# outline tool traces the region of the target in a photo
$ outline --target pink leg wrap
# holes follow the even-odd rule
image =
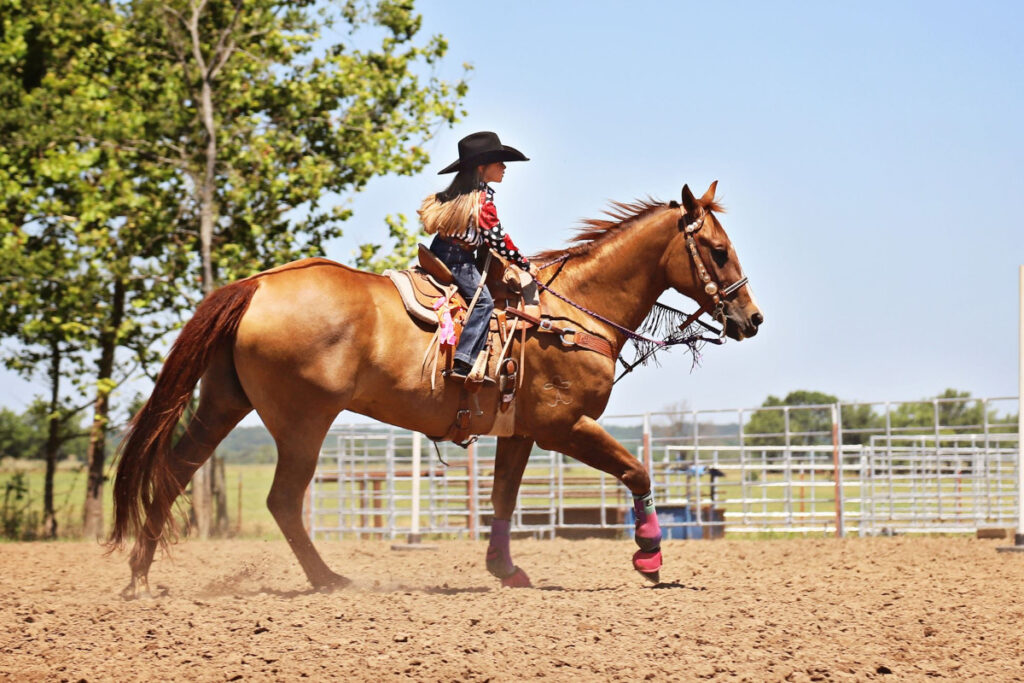
[[[641,551],[652,553],[659,551],[662,538],[653,499],[653,493],[649,492],[641,496],[634,496],[635,530],[634,538]]]
[[[662,565],[662,555],[660,549],[662,537],[653,500],[652,492],[639,496],[634,496],[635,530],[634,538],[640,549],[632,556],[633,567],[652,583],[658,583],[660,579],[660,569]]]
[[[508,579],[516,572],[516,568],[511,559],[510,548],[510,520],[492,519],[490,539],[486,557],[486,565],[489,572],[500,579]]]

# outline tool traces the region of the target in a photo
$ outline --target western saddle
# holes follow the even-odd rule
[[[423,359],[424,370],[429,366],[431,388],[435,387],[439,360],[443,357],[442,375],[449,382],[461,382],[459,406],[454,423],[445,435],[431,438],[467,445],[474,440],[473,433],[506,436],[513,434],[516,388],[521,385],[526,335],[530,329],[559,336],[563,346],[585,348],[615,359],[616,353],[611,343],[604,338],[554,323],[542,310],[538,294],[538,285],[530,276],[515,268],[493,253],[486,282],[496,304],[491,319],[487,344],[468,376],[463,378],[451,374],[454,350],[468,304],[460,294],[448,267],[421,243],[418,252],[418,265],[407,270],[383,272],[398,289],[404,306],[411,317],[438,330]],[[470,424],[474,413],[469,408],[470,399],[478,405],[476,394],[485,384],[496,385],[499,395],[498,410],[489,426],[484,419],[479,424]],[[511,344],[517,333],[520,337],[519,359],[510,356]],[[455,327],[455,342],[445,333]],[[484,417],[478,409],[477,416]]]

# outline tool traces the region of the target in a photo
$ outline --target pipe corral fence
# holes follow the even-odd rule
[[[838,534],[972,533],[979,528],[1017,526],[1018,398],[944,398],[917,402],[844,403],[723,410],[699,410],[604,417],[600,423],[649,468],[663,531],[668,538],[717,538],[726,534]],[[306,520],[314,539],[373,537],[395,539],[416,532],[425,536],[478,538],[489,530],[496,438],[484,436],[467,450],[446,442],[435,447],[421,435],[390,427],[368,424],[333,428],[325,440],[306,502]],[[534,448],[524,475],[513,520],[513,530],[540,538],[632,535],[632,499],[629,491],[614,478],[559,453]]]

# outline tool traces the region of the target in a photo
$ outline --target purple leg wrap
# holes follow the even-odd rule
[[[649,492],[640,496],[634,496],[635,530],[634,540],[643,552],[654,552],[660,549],[660,545],[662,538],[652,493]]]
[[[496,577],[503,579],[510,577],[516,572],[516,568],[511,559],[510,548],[510,520],[493,519],[491,525],[490,539],[486,557],[486,565],[489,572]]]

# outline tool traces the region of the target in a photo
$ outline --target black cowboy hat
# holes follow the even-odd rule
[[[459,159],[441,170],[439,174],[451,173],[467,167],[482,165],[502,161],[528,161],[524,154],[512,147],[502,144],[497,134],[487,131],[482,131],[464,137],[458,142]]]

